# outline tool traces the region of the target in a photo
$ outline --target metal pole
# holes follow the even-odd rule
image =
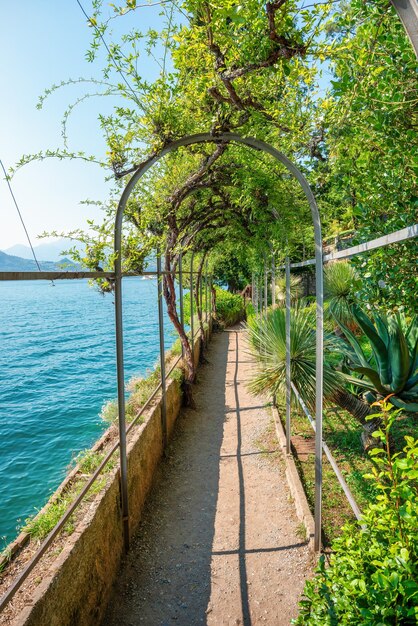
[[[262,308],[262,293],[260,293],[260,278],[258,274],[257,279],[257,285],[258,303],[258,312],[261,316]]]
[[[182,253],[180,253],[179,256],[178,266],[179,270],[179,290],[180,312],[180,322],[184,332],[184,311],[183,288],[183,281],[182,258]],[[181,345],[182,355],[184,358],[184,348],[183,343]]]
[[[210,303],[209,311],[210,315],[209,320],[210,327],[212,327],[213,312],[213,296],[212,292],[213,286],[213,277],[214,276],[210,275],[209,282]]]
[[[251,301],[253,308],[255,303],[254,285],[255,281],[254,280],[254,273],[252,273],[251,291]]]
[[[208,261],[206,258],[205,277],[205,319],[207,325],[208,323],[208,274]]]
[[[265,312],[267,318],[268,302],[268,283],[267,268],[266,257],[264,254],[264,292]]]
[[[286,268],[285,272],[286,282],[286,315],[285,319],[286,337],[286,450],[287,454],[290,454],[291,433],[291,332],[290,328],[291,318],[291,305],[290,282],[290,267],[289,258],[286,256]]]
[[[193,303],[194,297],[193,270],[193,259],[194,255],[193,251],[191,255],[190,270],[190,318],[191,338],[191,342],[192,356],[194,353],[194,326],[193,319],[194,313],[193,309],[194,309]]]
[[[118,399],[118,416],[119,438],[120,464],[120,485],[124,550],[128,553],[130,540],[129,535],[129,514],[127,452],[126,437],[125,400],[124,366],[123,345],[122,293],[121,243],[121,233],[116,227],[115,232],[115,314],[116,348],[117,381]]]
[[[315,241],[316,253],[316,391],[315,414],[316,431],[315,434],[315,502],[314,513],[315,523],[314,546],[315,551],[319,552],[321,548],[322,506],[322,482],[323,478],[322,461],[323,450],[322,441],[323,381],[323,277],[322,242]]]
[[[395,9],[403,25],[413,47],[416,55],[418,58],[418,5],[416,0],[390,0]]]
[[[165,450],[167,442],[167,421],[166,398],[166,383],[165,360],[164,329],[163,306],[163,296],[160,252],[157,250],[157,283],[158,305],[159,331],[160,361],[162,398],[161,399],[161,416],[162,438],[162,442],[163,450]]]
[[[203,267],[200,275],[199,286],[199,291],[200,309],[200,316],[203,322]]]

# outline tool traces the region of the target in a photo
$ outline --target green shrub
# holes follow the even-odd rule
[[[233,294],[219,287],[215,287],[216,293],[216,315],[219,321],[228,326],[232,325],[243,319],[245,311],[244,310],[244,304],[242,296],[238,294]]]
[[[373,434],[382,440],[384,448],[375,448],[370,452],[375,462],[374,473],[366,477],[374,479],[377,495],[373,503],[368,506],[361,521],[363,528],[350,524],[344,527],[342,535],[333,542],[329,568],[325,566],[325,560],[322,556],[314,580],[306,582],[300,615],[294,623],[299,625],[324,626],[365,624],[379,626],[394,624],[416,624],[418,617],[418,470],[416,466],[418,458],[418,440],[405,436],[406,444],[402,453],[391,455],[389,445],[389,431],[399,411],[391,411],[390,405],[381,402],[383,412],[379,415],[383,423],[382,429]]]

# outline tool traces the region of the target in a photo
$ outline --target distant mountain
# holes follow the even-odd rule
[[[10,255],[0,251],[0,271],[38,271],[38,268],[34,260],[26,259],[18,256]],[[66,258],[62,258],[60,262],[40,261],[40,266],[42,271],[60,271],[64,270],[73,271],[77,271],[81,268]]]
[[[55,262],[62,261],[63,257],[61,253],[65,250],[75,247],[80,251],[84,251],[84,245],[78,242],[68,239],[63,238],[52,242],[44,243],[34,246],[34,250],[37,258],[40,261]],[[6,254],[22,258],[22,259],[33,260],[33,255],[29,246],[17,244],[3,250]]]

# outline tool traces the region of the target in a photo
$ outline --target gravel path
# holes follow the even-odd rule
[[[246,351],[244,332],[234,329],[215,336],[206,355],[209,362],[200,369],[195,394],[197,410],[183,410],[177,424],[176,431],[143,516],[143,520],[121,572],[103,624],[107,626],[154,626],[237,625],[250,626],[260,624],[275,626],[288,625],[297,612],[297,604],[305,579],[311,571],[311,561],[307,546],[297,534],[299,524],[291,504],[282,466],[273,451],[270,417],[262,407],[262,401],[249,395],[246,385],[254,365]]]

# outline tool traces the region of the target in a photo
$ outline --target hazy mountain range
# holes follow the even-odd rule
[[[84,248],[83,244],[67,239],[62,238],[52,242],[44,243],[34,246],[34,250],[38,261],[59,262],[63,258],[62,251],[75,247],[82,252]],[[1,251],[9,255],[10,255],[24,259],[33,260],[33,255],[29,246],[21,244],[17,244]]]
[[[83,251],[84,247],[82,244],[68,239],[60,239],[55,241],[34,246],[34,250],[42,271],[60,271],[64,270],[73,271],[81,270],[80,266],[61,254],[63,250],[67,250],[75,246],[79,251]],[[29,246],[17,244],[0,252],[0,271],[37,271],[38,269],[31,250]],[[147,262],[146,271],[156,271],[156,263],[154,254],[149,256]]]
[[[59,240],[34,246],[34,250],[42,271],[60,271],[64,269],[76,271],[81,268],[67,257],[62,256],[62,251],[74,246],[74,242],[70,240],[61,239]],[[22,244],[17,244],[0,252],[0,271],[37,271],[38,267],[34,259],[30,247]],[[79,249],[82,250],[81,244],[76,244]]]

